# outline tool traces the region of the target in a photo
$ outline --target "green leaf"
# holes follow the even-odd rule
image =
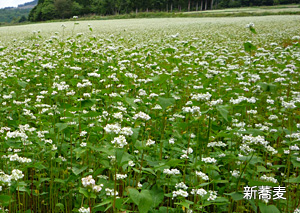
[[[125,100],[127,103],[128,104],[132,107],[138,108],[137,107],[137,106],[134,102],[134,100],[136,99],[132,98],[125,97]]]
[[[77,176],[78,175],[88,168],[88,166],[83,166],[85,167],[79,168],[73,167],[72,169],[73,173]]]
[[[153,203],[152,195],[151,194],[149,190],[142,190],[139,194],[139,192],[137,189],[133,188],[128,188],[129,195],[133,202],[137,205],[140,212],[148,212],[148,211],[151,207]]]
[[[83,153],[87,151],[86,149],[79,147],[75,149],[74,150],[75,154],[76,152],[76,159],[78,159]]]
[[[94,105],[94,102],[90,100],[84,100],[82,101],[81,102],[81,107],[90,107]]]
[[[242,197],[244,197],[242,193],[238,192],[231,192],[233,193],[228,193],[225,195],[230,195],[232,199],[236,201],[243,200],[244,198]]]
[[[55,177],[54,182],[58,183],[65,184],[65,181],[62,179],[56,178]]]
[[[116,198],[115,205],[116,209],[121,209],[122,208],[122,204],[124,199],[118,198],[117,200]]]
[[[206,183],[201,183],[199,186],[201,187],[209,185],[211,182],[204,182]]]
[[[217,180],[215,179],[210,182],[212,183],[229,183],[229,181],[227,180]]]
[[[82,115],[82,117],[96,117],[102,114],[98,113],[100,112],[95,112],[91,111],[87,113]]]
[[[237,158],[241,161],[247,161],[252,165],[254,165],[258,163],[262,163],[264,162],[261,157],[258,157],[254,155],[251,159],[251,156],[245,156],[239,157]],[[250,159],[250,163],[249,161]]]
[[[256,46],[255,47],[252,43],[248,42],[245,42],[244,45],[244,50],[247,52],[255,51],[257,49]]]
[[[268,170],[263,166],[257,166],[257,172],[269,172],[272,170]]]
[[[116,159],[119,166],[120,166],[125,162],[127,162],[131,160],[130,157],[131,155],[126,152],[125,153],[123,149],[117,149],[116,152]]]
[[[68,126],[68,124],[66,123],[56,123],[55,125],[58,129],[59,132],[67,128]]]
[[[159,187],[156,185],[155,185],[151,188],[150,193],[151,194],[153,203],[152,204],[152,208],[155,208],[163,201],[164,197],[164,193],[163,189]]]
[[[175,167],[183,161],[179,159],[172,159],[168,161],[165,165],[167,165]]]
[[[148,212],[151,207],[153,202],[151,194],[149,190],[142,190],[139,196],[140,198],[138,208],[140,212],[146,212],[144,213]]]
[[[85,196],[85,197],[89,198],[89,194],[86,188],[84,188],[80,187],[79,192]]]
[[[280,213],[280,212],[276,206],[272,205],[267,206],[267,205],[263,203],[259,203],[259,208],[261,212],[262,213]]]
[[[158,84],[162,84],[171,77],[170,76],[170,75],[165,74],[161,74],[161,75],[156,76],[150,79],[154,80],[153,81],[153,83]]]
[[[150,168],[144,168],[143,166],[142,170],[144,171],[148,171],[143,173],[151,174],[150,173],[155,176],[156,176],[155,172]]]
[[[175,52],[176,50],[173,48],[166,48],[162,50],[162,53],[167,53],[171,54]]]
[[[182,202],[178,203],[175,203],[176,205],[180,205],[186,209],[189,209],[190,204],[186,202]]]
[[[59,207],[62,212],[64,212],[64,205],[62,203],[58,203],[57,202],[56,207]]]
[[[137,205],[139,205],[140,200],[139,191],[137,189],[133,188],[128,188],[129,195],[133,202]]]
[[[19,85],[23,88],[25,88],[26,87],[28,83],[20,80],[18,80],[18,85]]]
[[[175,103],[175,99],[173,98],[165,98],[159,97],[158,100],[159,103],[163,109],[164,110],[168,107],[174,104]]]
[[[226,106],[217,106],[216,108],[217,110],[223,118],[227,121],[228,121],[227,117],[229,112],[225,107]]]
[[[123,157],[124,151],[123,149],[116,149],[116,160],[118,164],[119,165],[120,165]]]
[[[257,34],[256,29],[255,31],[255,27],[254,29],[251,25],[249,29],[250,29],[250,30],[253,34]]]
[[[95,206],[94,207],[94,208],[103,206],[107,204],[112,203],[112,200],[110,199],[106,199],[108,200],[105,200],[101,203]]]
[[[292,183],[300,183],[300,176],[299,176],[295,178],[290,178],[284,181],[284,182],[289,183],[287,182]]]
[[[132,129],[133,133],[132,137],[131,137],[134,143],[136,141],[139,135],[139,132],[140,128],[134,128]]]
[[[296,157],[291,160],[291,161],[294,167],[300,167],[300,162],[298,161],[297,161]]]
[[[257,85],[261,87],[263,91],[268,92],[276,92],[277,87],[278,86],[271,83],[261,82],[257,83]]]
[[[37,162],[39,163],[35,163],[35,164],[31,166],[39,170],[46,169],[46,167],[41,163],[43,162]]]
[[[0,203],[5,203],[10,202],[11,198],[11,196],[7,195],[0,195]]]
[[[161,206],[159,209],[159,213],[167,213],[168,211],[167,207]]]

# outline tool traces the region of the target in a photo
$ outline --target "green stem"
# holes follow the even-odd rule
[[[240,184],[240,180],[242,176],[245,171],[246,168],[250,162],[253,157],[255,152],[253,152],[249,160],[250,161],[247,161],[245,166],[242,171],[238,179],[236,187],[236,191],[237,193],[239,182]]]

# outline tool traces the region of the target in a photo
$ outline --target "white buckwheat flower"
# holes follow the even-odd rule
[[[238,178],[240,174],[241,173],[237,170],[232,170],[234,171],[230,171],[230,172],[232,175],[234,177]]]
[[[207,191],[202,188],[200,189],[192,189],[191,194],[196,195],[194,194],[199,195],[202,197],[206,195],[207,193]]]
[[[177,183],[175,186],[176,189],[182,188],[181,189],[187,190],[188,188],[185,184],[184,182],[180,182],[182,183]]]
[[[133,116],[134,121],[135,120],[137,120],[139,118],[143,120],[147,120],[146,121],[151,119],[151,117],[145,113],[144,112],[140,112],[136,114]]]
[[[104,130],[108,133],[112,133],[119,134],[119,133],[121,130],[121,128],[119,124],[107,124],[104,128]]]
[[[179,191],[173,191],[172,194],[173,194],[172,197],[174,198],[178,196],[187,197],[188,197],[188,192],[185,191],[181,189],[177,190]]]
[[[127,136],[131,136],[133,133],[132,128],[130,127],[123,127],[120,132],[120,134],[126,135]]]
[[[206,163],[215,163],[218,161],[214,158],[208,157],[206,158],[202,158],[202,161]]]
[[[119,180],[127,178],[127,174],[122,175],[124,174],[116,174],[116,179]]]
[[[12,171],[11,178],[12,179],[13,179],[17,181],[18,180],[24,177],[24,174],[22,173],[23,172],[17,169],[15,169]]]
[[[146,143],[146,146],[150,146],[156,143],[154,142],[156,141],[149,139],[148,139]]]
[[[259,178],[262,180],[264,180],[270,182],[277,183],[278,181],[278,180],[272,177],[269,177],[265,175],[264,175]]]
[[[212,201],[216,199],[217,197],[217,191],[210,191],[212,190],[209,191],[210,195],[208,199],[206,200],[211,201]]]
[[[78,209],[79,213],[90,213],[90,209],[88,208],[80,207],[82,208]]]
[[[164,169],[163,173],[169,175],[173,175],[180,174],[180,171],[177,169],[170,169],[172,170],[168,169]]]
[[[126,140],[125,136],[121,135],[119,136],[114,138],[112,142],[111,140],[111,143],[116,145],[117,147],[122,148],[126,145],[128,144]]]
[[[92,175],[87,176],[89,177],[82,178],[82,183],[84,187],[93,186],[95,185],[95,181],[92,176]]]
[[[203,180],[209,180],[209,177],[204,173],[200,171],[196,171],[196,175],[198,176]]]

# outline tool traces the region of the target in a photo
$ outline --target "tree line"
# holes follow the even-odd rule
[[[26,21],[27,20],[26,16],[27,17],[31,9],[18,9],[7,8],[3,9],[0,9],[0,26],[2,22],[3,23],[18,23]]]
[[[28,17],[30,21],[42,21],[54,19],[60,19],[69,18],[73,16],[79,16],[88,14],[105,15],[110,15],[123,14],[135,12],[135,13],[142,12],[157,12],[155,11],[167,12],[199,11],[232,7],[256,6],[285,4],[300,3],[300,0],[39,0],[37,5],[32,9]]]

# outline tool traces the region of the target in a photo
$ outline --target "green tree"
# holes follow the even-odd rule
[[[21,16],[18,22],[21,23],[27,21],[27,19],[24,15],[22,16]]]
[[[69,18],[72,14],[72,3],[74,3],[70,0],[54,0],[54,5],[58,16],[63,19],[65,18]]]
[[[83,6],[81,5],[77,2],[73,2],[72,5],[72,14],[73,16],[76,15],[82,14]]]
[[[43,3],[43,6],[41,10],[41,19],[42,21],[47,20],[55,19],[57,16],[56,9],[54,5],[55,4],[49,1],[48,3],[48,1]]]
[[[44,4],[39,4],[36,6],[30,11],[29,16],[29,21],[33,21],[33,22],[37,21],[41,21],[42,20],[41,16],[42,18],[42,12],[41,12],[43,5]]]

